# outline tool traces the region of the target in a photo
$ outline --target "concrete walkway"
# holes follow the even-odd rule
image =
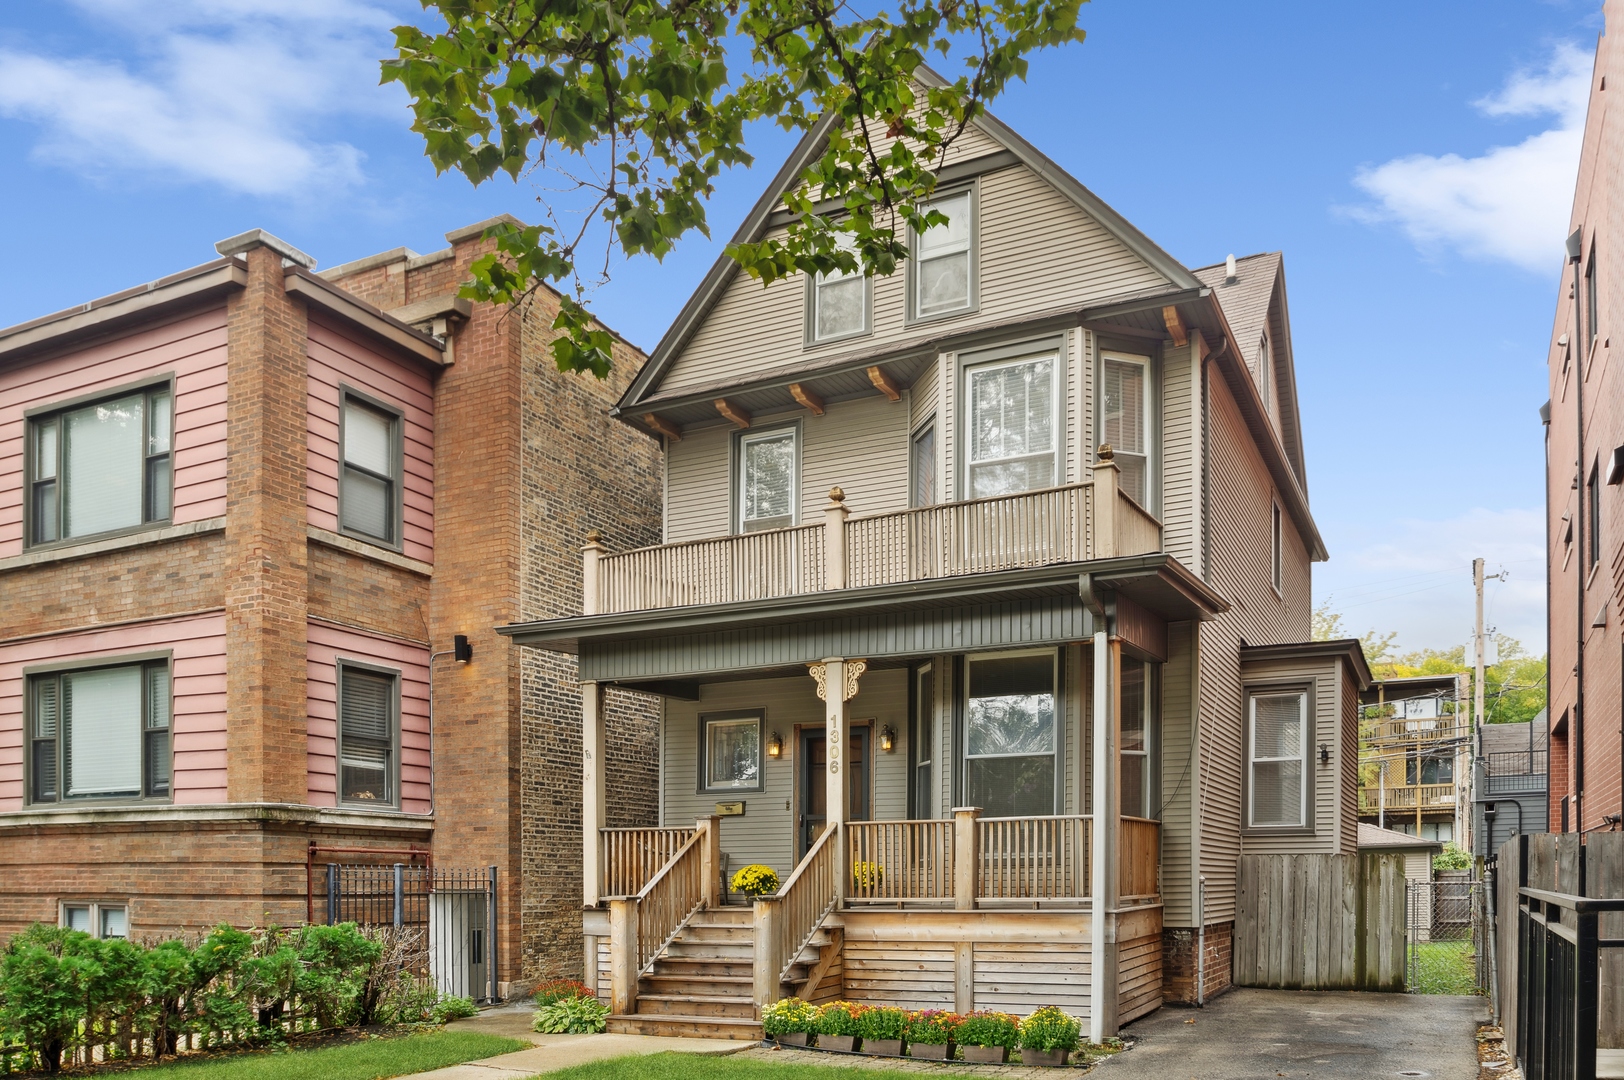
[[[539,1074],[611,1058],[674,1051],[697,1054],[732,1054],[754,1045],[748,1042],[610,1034],[580,1035],[542,1035],[529,1030],[534,1008],[528,1003],[483,1011],[479,1016],[447,1025],[451,1029],[486,1033],[531,1041],[533,1048],[404,1077],[400,1080],[522,1080]]]
[[[1310,1077],[1319,1080],[1375,1080],[1379,1078],[1429,1078],[1433,1080],[1475,1080],[1479,1076],[1475,1038],[1476,1025],[1488,1018],[1487,1004],[1482,998],[1421,995],[1236,989],[1218,998],[1203,1009],[1164,1008],[1124,1029],[1124,1035],[1138,1039],[1135,1048],[1107,1060],[1097,1072],[1099,1080],[1267,1080]]]

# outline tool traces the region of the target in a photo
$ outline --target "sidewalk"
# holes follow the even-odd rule
[[[522,1005],[490,1009],[473,1018],[454,1022],[448,1028],[505,1036],[535,1043],[533,1048],[407,1076],[396,1080],[521,1080],[543,1073],[610,1058],[674,1051],[697,1054],[733,1054],[756,1044],[750,1042],[610,1034],[578,1035],[542,1035],[529,1030],[534,1008],[527,1002]]]

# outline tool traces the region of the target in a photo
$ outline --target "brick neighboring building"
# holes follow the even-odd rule
[[[659,444],[608,417],[644,356],[617,339],[615,373],[606,381],[558,373],[546,350],[558,298],[544,292],[517,313],[456,298],[470,261],[490,250],[482,223],[446,234],[450,247],[421,257],[402,248],[315,274],[309,256],[258,230],[219,244],[222,259],[0,333],[0,937],[38,920],[108,919],[107,932],[157,936],[214,924],[303,921],[310,847],[380,849],[377,855],[317,854],[318,861],[391,861],[426,849],[440,866],[498,867],[501,982],[580,972],[580,696],[573,657],[513,648],[493,627],[579,610],[579,546],[589,524],[626,547],[659,541],[661,496]],[[617,691],[609,770],[616,825],[657,819],[656,700]],[[472,662],[452,657],[454,635],[468,636]]]
[[[1598,43],[1565,261],[1560,278],[1548,357],[1550,398],[1546,406],[1548,619],[1550,650],[1549,831],[1584,832],[1603,827],[1624,812],[1624,748],[1620,742],[1624,598],[1624,401],[1612,371],[1611,337],[1624,306],[1624,140],[1617,118],[1608,121],[1609,99],[1624,91],[1624,49],[1614,31],[1624,24],[1624,1],[1607,0],[1603,8],[1607,30]]]

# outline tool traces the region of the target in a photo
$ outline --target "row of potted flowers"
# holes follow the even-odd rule
[[[837,1001],[819,1007],[793,997],[771,1005],[762,1011],[764,1034],[779,1045],[895,1056],[952,1060],[958,1047],[967,1061],[1007,1063],[1011,1049],[1019,1048],[1023,1064],[1064,1066],[1079,1044],[1081,1028],[1078,1021],[1054,1007],[1043,1007],[1023,1020],[1004,1012],[984,1011],[958,1014],[937,1010],[914,1011]]]

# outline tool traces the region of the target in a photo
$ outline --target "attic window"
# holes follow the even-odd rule
[[[976,210],[973,190],[966,190],[931,202],[926,209],[941,212],[949,220],[913,237],[913,266],[911,272],[911,316],[916,319],[927,319],[974,309],[976,302],[976,278],[975,255]]]
[[[869,328],[870,290],[869,280],[863,273],[833,273],[818,275],[812,279],[808,293],[807,343],[820,343],[866,334]],[[850,233],[837,233],[837,246],[842,250],[853,251],[854,239]]]

